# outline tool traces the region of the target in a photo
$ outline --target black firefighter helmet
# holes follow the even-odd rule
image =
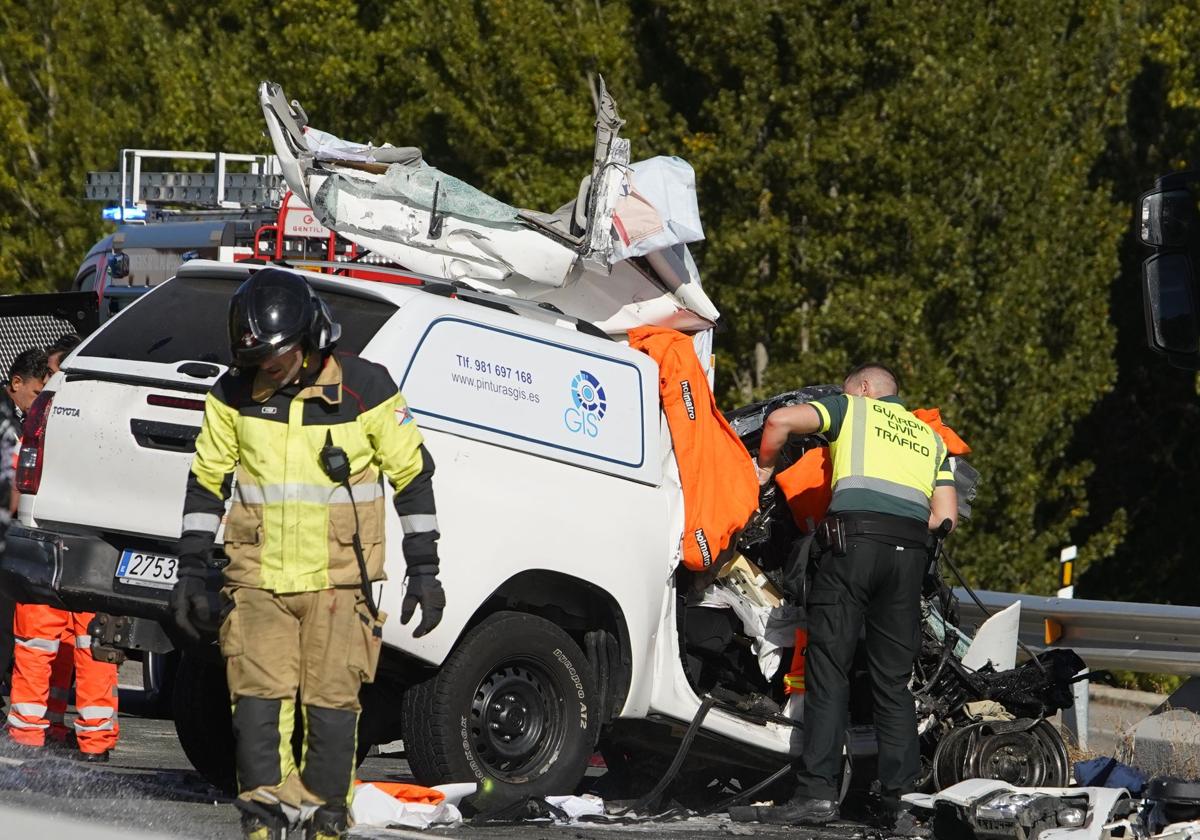
[[[237,290],[230,301],[229,332],[232,357],[236,366],[245,368],[257,366],[275,354],[299,343],[308,351],[326,351],[339,339],[341,331],[340,324],[334,322],[328,306],[302,277],[292,272],[274,268],[265,268],[254,273]]]

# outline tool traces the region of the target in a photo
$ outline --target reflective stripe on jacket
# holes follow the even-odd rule
[[[210,546],[224,511],[224,500],[233,495],[224,535],[229,564],[224,570],[226,584],[256,587],[280,593],[302,592],[358,584],[360,575],[352,544],[356,523],[350,495],[325,474],[318,457],[329,436],[350,458],[352,500],[357,504],[358,528],[371,580],[384,578],[384,490],[380,477],[385,474],[399,495],[420,475],[429,499],[418,510],[401,511],[406,536],[404,552],[409,553],[409,530],[425,532],[432,562],[436,564],[436,523],[428,481],[433,467],[405,402],[386,368],[355,356],[328,357],[312,385],[287,387],[273,393],[252,375],[232,369],[219,380],[208,396],[185,501],[181,554],[202,551],[205,536]]]
[[[831,433],[832,477],[833,494],[829,512],[866,511],[897,515],[927,521],[930,514],[930,500],[935,485],[953,484],[953,476],[948,467],[944,442],[928,425],[911,414],[894,398],[879,400],[858,396],[840,395],[811,403],[821,417],[821,432]],[[837,409],[844,409],[844,416],[836,416]]]

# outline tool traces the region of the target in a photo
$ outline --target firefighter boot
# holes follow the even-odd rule
[[[241,814],[241,825],[242,837],[246,840],[284,840],[287,832],[287,820],[278,808],[240,799],[234,802]]]
[[[257,816],[249,815],[242,815],[241,822],[242,837],[246,840],[283,840],[286,836],[286,828],[282,821],[267,820]]]
[[[305,840],[338,840],[345,837],[349,827],[349,818],[348,809],[344,806],[336,806],[324,805],[317,809],[307,827]]]

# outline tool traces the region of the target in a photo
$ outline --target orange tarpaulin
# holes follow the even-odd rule
[[[718,409],[705,373],[697,357],[690,337],[674,330],[658,327],[637,327],[629,331],[629,345],[646,353],[658,363],[660,378],[660,397],[671,435],[681,480],[684,503],[683,563],[688,569],[699,571],[709,568],[732,542],[735,534],[743,528],[758,505],[759,488],[752,461],[746,449]]]
[[[971,448],[948,426],[941,420],[939,408],[930,408],[928,409],[917,409],[912,412],[914,416],[926,423],[940,436],[947,447],[948,454],[952,456],[963,456],[971,454]]]
[[[370,784],[397,800],[412,803],[436,805],[441,803],[446,797],[441,791],[413,784],[377,781],[369,782],[356,781],[356,784]]]
[[[788,505],[798,526],[806,533],[811,533],[824,517],[832,498],[831,480],[832,476],[832,463],[827,446],[818,446],[805,452],[797,462],[776,475],[776,482]]]

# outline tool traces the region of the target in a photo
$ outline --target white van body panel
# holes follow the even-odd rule
[[[669,506],[664,489],[642,485],[543,458],[533,458],[516,451],[429,431],[425,439],[436,464],[434,484],[438,503],[440,576],[449,598],[441,624],[421,640],[411,638],[412,621],[406,628],[399,623],[403,570],[399,524],[393,509],[389,515],[387,567],[391,581],[383,585],[381,606],[391,617],[384,627],[384,642],[435,665],[448,655],[476,610],[505,582],[521,573],[544,570],[574,578],[607,593],[621,609],[631,642],[633,681],[624,714],[642,716],[649,698],[641,683],[652,684],[653,650],[658,641],[659,600],[647,594],[662,591],[670,574],[663,559]],[[598,511],[619,511],[619,527],[603,521]],[[490,476],[503,476],[499,489]]]
[[[682,722],[690,722],[695,716],[702,702],[690,684],[682,668],[677,627],[675,582],[673,577],[667,580],[662,596],[660,631],[651,671],[654,676],[650,713]],[[802,729],[787,724],[773,722],[759,723],[743,719],[718,708],[713,708],[708,713],[702,726],[703,730],[783,755],[798,754],[802,751]]]
[[[422,429],[438,430],[652,485],[661,482],[661,461],[658,451],[658,366],[646,355],[621,344],[490,309],[425,294],[408,301],[365,349],[363,355],[388,366]],[[555,494],[550,486],[538,494]],[[591,502],[583,497],[577,503],[586,506]]]

